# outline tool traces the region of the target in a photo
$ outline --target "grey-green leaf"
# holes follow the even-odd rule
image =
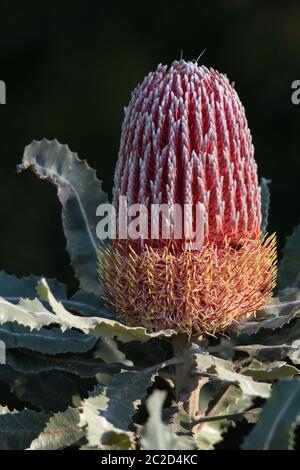
[[[51,307],[55,315],[47,312],[46,321],[59,324],[63,330],[70,328],[76,328],[88,334],[92,334],[98,337],[106,337],[110,338],[117,337],[120,341],[125,342],[134,340],[145,341],[151,338],[162,336],[170,337],[174,334],[174,330],[163,330],[149,334],[143,327],[130,327],[114,320],[104,318],[92,317],[80,317],[67,311],[61,302],[57,301],[49,288],[45,279],[44,279],[39,283],[38,290],[38,294],[42,300],[47,302]],[[35,324],[40,318],[39,316],[30,319],[31,324]]]
[[[280,296],[280,298],[273,298],[269,304],[265,306],[262,312],[266,318],[262,320],[258,321],[241,322],[232,326],[231,331],[239,334],[250,335],[256,334],[263,329],[268,330],[275,330],[280,329],[296,318],[300,316],[300,293],[299,289],[292,289],[287,293],[283,291],[284,295]]]
[[[78,158],[77,154],[71,152],[68,146],[60,144],[57,140],[48,141],[44,139],[40,141],[34,141],[25,148],[22,164],[17,168],[21,171],[30,168],[40,179],[47,179],[57,187],[58,197],[62,205],[62,217],[64,230],[67,241],[67,246],[75,272],[80,282],[81,288],[89,292],[99,293],[99,284],[97,270],[97,246],[96,227],[97,223],[96,210],[99,205],[107,202],[107,196],[102,189],[102,183],[97,179],[95,170],[91,169],[85,161]]]
[[[82,317],[73,314],[67,310],[60,301],[56,300],[49,288],[46,280],[41,280],[38,287],[38,294],[43,302],[38,299],[23,299],[16,305],[0,297],[0,325],[10,322],[17,322],[18,324],[31,329],[39,330],[44,327],[52,325],[59,325],[63,332],[72,328],[80,330],[85,333],[97,337],[118,338],[121,342],[126,342],[134,340],[145,341],[149,339],[162,336],[169,337],[174,334],[174,330],[163,330],[156,332],[148,333],[145,328],[139,327],[131,327],[114,320],[108,318],[96,317]],[[52,307],[53,313],[46,307],[48,304]]]
[[[269,213],[270,205],[270,190],[269,186],[271,182],[272,181],[265,178],[261,178],[260,188],[261,190],[261,230],[262,234],[265,234],[267,230]]]
[[[123,438],[120,441],[126,446],[131,444],[132,440],[132,436],[128,429],[130,424],[139,404],[146,394],[147,389],[151,384],[156,372],[152,371],[130,372],[122,372],[114,376],[112,381],[107,387],[99,386],[91,393],[88,399],[84,400],[81,407],[80,422],[80,426],[85,429],[89,446],[93,447],[104,448],[103,446],[109,446],[108,442],[113,442],[118,436]]]
[[[295,228],[292,234],[287,238],[285,246],[283,250],[283,256],[279,264],[278,271],[278,288],[282,289],[286,287],[300,287],[300,223]]]
[[[164,401],[166,397],[166,392],[156,390],[151,394],[146,403],[149,415],[148,421],[141,432],[141,440],[140,438],[141,445],[144,450],[178,450],[187,449],[182,440],[173,432],[171,428],[165,425],[162,420],[162,409]]]
[[[43,413],[39,413],[29,410],[11,412],[7,409],[0,408],[0,450],[23,450],[28,448],[33,439],[37,437],[44,427],[49,419],[47,415]]]
[[[66,287],[61,283],[55,279],[47,279],[46,281],[53,294],[66,308],[76,312],[84,316],[96,316],[114,319],[116,315],[115,311],[104,304],[104,302],[98,292],[98,295],[81,290],[77,292],[69,299],[66,292]],[[14,304],[18,304],[22,298],[33,300],[36,296],[36,289],[42,278],[32,275],[20,278],[2,271],[0,273],[0,296],[5,300]]]
[[[83,316],[95,316],[103,318],[116,319],[116,312],[111,308],[107,306],[99,294],[98,295],[80,290],[79,289],[69,300],[65,299],[62,303],[68,309],[74,310],[79,313]],[[51,286],[49,285],[49,286],[51,290]]]
[[[269,398],[271,385],[266,383],[254,381],[252,378],[234,370],[234,364],[230,361],[225,360],[221,358],[207,354],[197,354],[195,355],[197,366],[197,371],[201,374],[209,373],[211,377],[224,382],[235,383],[240,387],[245,396],[253,397]]]
[[[75,444],[84,436],[84,432],[79,427],[79,413],[77,409],[69,408],[66,411],[55,414],[51,417],[41,432],[32,442],[28,450],[53,450],[62,449]]]
[[[41,410],[48,412],[62,411],[73,404],[73,397],[77,395],[81,384],[84,382],[86,387],[86,379],[82,379],[75,375],[57,370],[50,371],[37,374],[25,374],[16,371],[7,365],[0,365],[0,372],[1,380],[10,385],[10,391],[18,397],[21,401],[29,403]]]
[[[6,364],[8,365],[16,371],[25,374],[38,374],[42,372],[47,372],[55,370],[66,372],[84,378],[94,377],[97,373],[113,374],[121,371],[121,365],[116,363],[108,364],[104,363],[100,360],[87,357],[75,354],[68,354],[57,357],[53,357],[42,354],[29,351],[14,351],[8,350],[6,354]]]
[[[206,416],[215,417],[245,412],[251,405],[252,401],[249,397],[244,395],[238,387],[231,385],[224,390],[216,401],[212,407],[209,403],[209,410]],[[213,450],[217,444],[223,440],[223,436],[233,424],[233,421],[226,419],[219,419],[215,421],[208,421],[201,424],[196,428],[195,439],[199,449],[202,450]]]
[[[11,274],[9,274],[3,271],[0,271],[0,296],[9,302],[16,304],[20,301],[21,298],[25,298],[33,300],[36,296],[36,288],[41,278],[37,276],[33,275],[25,277],[19,278]],[[54,279],[47,279],[48,284],[55,297],[63,301],[66,299],[66,289],[64,285],[58,281]]]
[[[246,439],[243,448],[246,450],[287,450],[291,448],[291,441],[294,424],[300,416],[300,410],[299,406],[300,398],[300,380],[296,379],[289,380],[280,382],[274,385],[271,396],[263,408],[260,419],[254,429]]]
[[[257,360],[253,360],[245,370],[244,368],[243,374],[251,376],[254,380],[266,380],[271,381],[286,378],[292,377],[300,374],[300,370],[293,366],[283,361],[267,362],[261,362]]]
[[[4,342],[7,348],[24,348],[30,350],[53,355],[65,353],[83,353],[92,349],[98,339],[94,336],[85,334],[76,330],[67,330],[63,332],[58,327],[35,329],[31,330],[27,327],[20,325],[15,322],[12,323],[8,322],[0,326],[0,340]]]

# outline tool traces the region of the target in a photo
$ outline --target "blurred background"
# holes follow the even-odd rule
[[[132,89],[160,62],[169,64],[183,53],[185,60],[195,59],[206,49],[199,62],[226,73],[235,86],[245,107],[253,138],[260,175],[272,179],[272,200],[270,222],[270,231],[277,230],[279,249],[283,245],[285,237],[300,220],[300,199],[298,195],[300,174],[299,136],[300,126],[300,105],[296,106],[291,103],[292,82],[300,78],[300,1],[220,0],[205,2],[199,0],[179,1],[141,1],[113,2],[65,0],[61,2],[30,1],[16,2],[0,0],[0,79],[7,83],[7,104],[0,106],[0,207],[1,231],[0,269],[19,275],[33,273],[56,277],[74,288],[76,284],[70,267],[60,220],[60,207],[56,197],[56,190],[48,183],[43,183],[30,173],[16,174],[15,165],[21,161],[24,147],[34,139],[56,137],[96,168],[107,192],[111,193],[114,168],[117,156],[123,111],[129,100]]]

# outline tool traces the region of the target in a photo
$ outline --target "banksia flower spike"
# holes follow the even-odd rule
[[[156,71],[149,74],[135,90],[125,114],[114,184],[114,206],[118,215],[121,211],[120,199],[127,197],[127,207],[141,203],[147,210],[147,234],[139,239],[120,237],[109,248],[101,249],[100,272],[105,298],[128,323],[154,330],[169,328],[190,334],[214,333],[224,330],[234,322],[242,321],[254,315],[270,295],[274,285],[275,269],[275,237],[262,237],[260,231],[261,216],[260,207],[260,193],[251,137],[243,107],[236,92],[224,75],[193,62],[180,60],[169,68],[159,65]],[[165,205],[168,211],[155,218],[153,238],[153,205]],[[165,237],[160,223],[163,218],[169,236]],[[178,225],[178,207],[183,209],[184,216]],[[202,240],[191,249],[191,243],[198,238]],[[186,226],[191,237],[186,236]],[[179,226],[180,235],[175,233]],[[122,228],[119,224],[118,235]]]

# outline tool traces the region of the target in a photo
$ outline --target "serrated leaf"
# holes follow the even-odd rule
[[[65,299],[62,303],[65,308],[72,310],[79,313],[83,316],[94,316],[111,319],[116,319],[116,312],[111,308],[106,305],[100,295],[95,295],[95,294],[79,290],[69,299]],[[56,298],[55,293],[51,291]],[[50,284],[49,286],[50,290],[51,288]]]
[[[250,397],[254,397],[269,398],[271,386],[268,384],[254,381],[251,377],[245,377],[245,375],[232,371],[228,370],[222,366],[216,365],[216,372],[219,379],[229,382],[238,384],[242,391],[245,395]]]
[[[192,430],[192,420],[188,413],[184,409],[183,404],[184,403],[180,402],[175,405],[163,410],[162,411],[163,422],[170,427],[170,428],[180,439],[182,446],[186,449],[197,449]]]
[[[272,300],[263,310],[267,312],[268,318],[260,321],[251,321],[243,323],[237,323],[231,327],[231,331],[238,334],[250,335],[257,334],[259,331],[264,329],[269,330],[274,330],[279,329],[286,325],[294,319],[300,317],[300,289],[295,289],[287,295]]]
[[[96,316],[114,319],[116,315],[115,311],[105,305],[100,295],[98,295],[80,290],[73,295],[69,300],[66,293],[66,287],[61,283],[54,279],[47,279],[46,281],[53,294],[66,308],[76,312],[84,316]],[[19,278],[13,275],[0,271],[0,297],[13,304],[18,304],[22,298],[33,300],[36,298],[36,289],[42,278],[32,275],[25,277]]]
[[[88,390],[92,388],[96,380],[82,379],[73,374],[68,373],[55,370],[36,374],[25,374],[16,371],[7,365],[2,365],[0,368],[0,379],[9,385],[11,393],[17,396],[20,401],[28,403],[41,410],[48,412],[64,411],[67,407],[72,405],[74,397],[79,395],[84,390]]]
[[[258,344],[240,345],[235,347],[234,350],[246,352],[251,358],[255,358],[261,361],[270,361],[268,362],[276,361],[280,361],[280,360],[290,356],[293,352],[297,353],[297,346],[292,344],[286,344],[264,345]]]
[[[300,223],[295,228],[292,234],[286,239],[286,243],[283,250],[283,256],[279,264],[278,269],[278,288],[282,289],[288,286],[291,287],[300,287]]]
[[[97,373],[112,374],[120,372],[121,368],[121,364],[108,364],[104,363],[100,360],[87,357],[80,355],[69,355],[50,357],[42,354],[26,351],[12,351],[8,350],[6,356],[6,364],[16,371],[26,375],[38,374],[42,372],[47,372],[55,370],[66,372],[85,378],[94,377]]]
[[[299,365],[300,363],[300,339],[293,341],[293,344],[292,342],[291,347],[287,355],[293,363]]]
[[[256,382],[250,377],[234,371],[234,366],[232,362],[207,354],[197,354],[195,355],[197,366],[197,370],[200,372],[207,372],[218,379],[223,381],[237,384],[245,395],[251,397],[269,398],[271,385],[266,383]]]
[[[300,415],[299,403],[300,401],[300,381],[297,379],[292,379],[274,384],[271,396],[263,408],[260,419],[254,429],[246,439],[243,446],[244,450],[286,450],[291,448],[291,434],[294,423]]]
[[[128,372],[122,372],[115,375],[107,387],[99,386],[91,393],[88,399],[84,400],[80,410],[80,426],[85,429],[89,446],[92,447],[104,448],[114,441],[123,442],[124,447],[120,447],[123,449],[131,447],[133,443],[133,434],[127,430],[138,407],[145,395],[148,387],[150,386],[155,375],[155,371]]]
[[[43,304],[37,299],[32,300],[28,299],[21,299],[17,305],[11,303],[0,297],[0,325],[9,322],[16,322],[21,325],[26,326],[33,329],[39,329],[43,327],[48,325],[55,324],[57,320],[56,316],[49,312]]]
[[[229,386],[225,391],[220,394],[218,399],[214,403],[208,410],[207,416],[214,417],[244,412],[251,406],[252,401],[249,397],[244,395],[240,389],[235,386]],[[226,419],[219,419],[221,420],[207,422],[203,423],[196,428],[195,440],[199,449],[202,450],[211,450],[215,448],[215,445],[223,440],[223,436],[234,423],[233,421]]]
[[[276,334],[269,334],[268,330],[264,330],[257,335],[256,338],[258,341],[264,345],[275,346],[280,346],[284,349],[287,345],[287,352],[289,349],[293,349],[292,345],[293,341],[297,340],[300,336],[300,320],[297,318],[288,324],[284,325],[281,329],[276,330]]]
[[[149,415],[149,418],[140,435],[140,441],[141,445],[144,450],[181,450],[186,449],[185,444],[171,429],[171,428],[165,425],[162,420],[162,409],[166,396],[166,392],[155,390],[147,400],[146,404]]]
[[[15,411],[10,413],[8,409],[2,409],[0,416],[0,450],[25,450],[30,444],[38,435],[45,426],[49,417],[43,413],[39,413],[29,410],[24,410],[20,412]]]
[[[261,194],[261,230],[262,234],[265,234],[267,230],[269,213],[270,205],[270,190],[269,186],[271,182],[272,181],[265,178],[261,178],[260,186]]]
[[[58,327],[48,328],[41,328],[40,330],[30,329],[14,322],[15,323],[6,323],[0,326],[0,340],[4,342],[7,348],[23,348],[48,354],[53,355],[65,353],[83,353],[91,350],[97,341],[95,336],[85,334],[75,330],[69,330],[62,332]]]
[[[300,374],[300,371],[295,367],[283,361],[267,362],[262,362],[255,360],[253,360],[246,369],[243,370],[243,374],[250,375],[253,379],[258,380],[265,380],[272,381],[276,380],[295,376]]]
[[[22,164],[18,168],[19,172],[30,168],[40,179],[47,179],[57,187],[58,197],[62,205],[62,217],[64,230],[67,241],[67,246],[75,272],[80,282],[81,287],[84,291],[99,293],[99,284],[97,270],[97,246],[96,227],[97,223],[96,210],[99,205],[107,202],[107,196],[102,189],[102,183],[97,179],[95,170],[91,169],[85,161],[78,158],[77,154],[71,152],[68,146],[60,144],[57,140],[48,141],[44,139],[40,141],[34,141],[25,148]]]
[[[50,312],[38,299],[21,299],[17,305],[11,303],[0,297],[0,324],[4,324],[10,322],[16,322],[20,325],[27,327],[31,329],[39,330],[43,327],[53,325],[59,325],[62,331],[74,328],[97,337],[116,338],[123,342],[136,340],[144,342],[149,339],[163,336],[169,337],[176,333],[172,330],[163,330],[149,334],[143,327],[129,327],[117,321],[99,317],[81,317],[68,312],[64,307],[61,302],[57,301],[52,294],[46,281],[44,279],[39,283],[38,292],[44,302],[48,302],[55,313]]]
[[[162,336],[170,337],[174,334],[174,330],[163,330],[153,333],[148,333],[143,327],[129,327],[117,321],[95,317],[85,317],[85,318],[74,315],[67,311],[61,303],[55,299],[49,288],[45,279],[43,279],[39,284],[38,289],[38,293],[42,300],[47,301],[56,315],[51,318],[55,317],[55,323],[60,324],[62,329],[75,328],[80,330],[88,334],[92,334],[98,337],[106,337],[111,338],[115,337],[120,341],[125,342],[134,340],[145,341],[151,338]]]
[[[113,440],[114,442],[118,442],[120,446],[118,450],[126,450],[132,447],[134,440],[134,436],[132,432],[123,430],[116,427],[105,417],[101,415],[101,408],[106,406],[105,398],[96,392],[95,397],[93,394],[87,399],[84,402],[81,409],[80,427],[83,428],[88,442],[88,446],[92,449],[104,449],[107,444]]]
[[[300,424],[300,414],[299,414],[296,419],[293,423],[290,430],[289,449],[291,450],[298,449],[297,444],[297,431]]]
[[[42,431],[31,443],[29,450],[54,450],[67,448],[68,446],[76,444],[84,436],[84,432],[79,427],[79,413],[77,409],[69,408],[66,411],[55,414],[51,417]]]
[[[19,278],[11,274],[9,274],[3,271],[0,271],[0,296],[9,302],[14,304],[18,304],[21,298],[25,298],[33,300],[36,298],[36,288],[41,278],[37,276],[33,275],[26,277]],[[54,279],[47,279],[47,283],[54,295],[62,301],[66,299],[66,289],[64,285],[58,281]]]
[[[94,357],[102,359],[105,362],[109,364],[112,363],[117,363],[122,364],[128,366],[133,366],[133,362],[127,359],[125,354],[118,348],[118,344],[113,339],[109,338],[101,338],[97,345],[97,347],[94,353]]]

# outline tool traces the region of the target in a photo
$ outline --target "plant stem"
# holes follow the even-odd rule
[[[206,377],[196,377],[191,374],[194,361],[193,355],[189,351],[190,343],[186,335],[176,335],[172,341],[175,358],[182,358],[182,362],[175,364],[175,378],[174,382],[175,386],[175,393],[177,402],[182,400],[185,404],[186,410],[191,419],[194,420],[199,414],[199,400],[202,387],[206,384],[209,379]]]
[[[194,425],[221,420],[238,420],[244,417],[248,414],[250,414],[259,411],[258,409],[252,409],[254,410],[247,411],[231,414],[224,415],[210,416],[202,417],[196,420],[193,424]]]

